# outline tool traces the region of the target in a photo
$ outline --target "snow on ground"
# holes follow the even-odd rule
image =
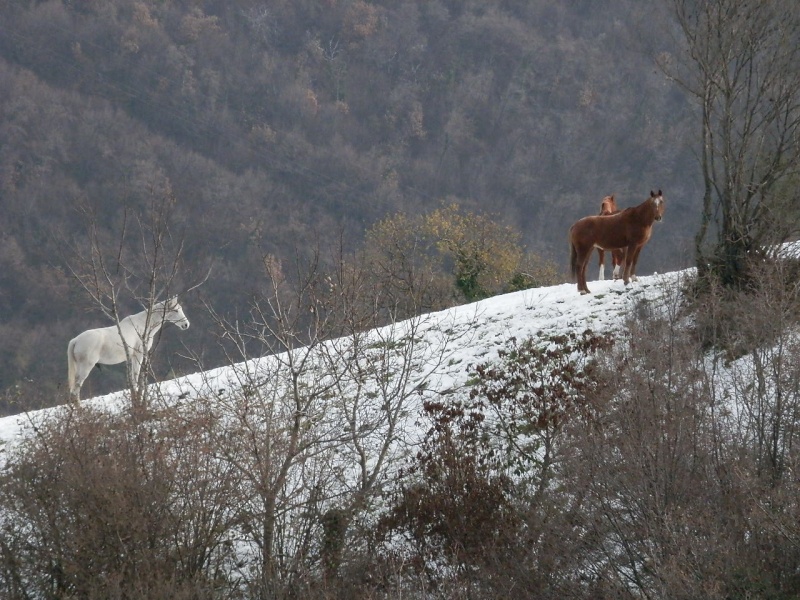
[[[573,283],[521,291],[499,296],[432,314],[424,318],[421,330],[439,338],[436,342],[430,341],[430,346],[442,347],[442,337],[448,338],[445,360],[440,356],[430,371],[418,373],[412,380],[425,381],[427,390],[441,394],[465,384],[470,366],[493,359],[512,337],[522,340],[529,336],[548,336],[591,329],[596,332],[610,332],[620,328],[637,303],[646,301],[653,307],[665,302],[669,290],[674,289],[691,272],[681,271],[644,277],[626,287],[621,281],[596,281],[590,283],[591,295],[580,295]],[[157,384],[163,397],[191,399],[201,394],[230,392],[237,387],[243,368],[252,370],[253,364],[223,367]],[[43,414],[43,410],[0,418],[0,449],[29,432],[31,423]],[[125,400],[124,394],[120,392],[82,401],[87,404],[106,407],[110,410],[118,409]]]

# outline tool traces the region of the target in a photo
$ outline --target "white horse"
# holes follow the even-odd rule
[[[146,310],[123,319],[116,325],[84,331],[68,343],[68,384],[71,395],[78,401],[81,386],[96,364],[117,364],[130,359],[130,381],[136,384],[145,355],[149,352],[156,335],[164,323],[169,322],[174,323],[185,331],[190,325],[176,297],[154,304],[151,313]]]

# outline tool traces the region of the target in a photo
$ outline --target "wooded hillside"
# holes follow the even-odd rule
[[[265,253],[290,257],[298,250],[345,240],[348,250],[359,247],[367,228],[399,210],[413,215],[450,203],[488,212],[519,230],[527,249],[566,266],[566,230],[576,218],[597,212],[602,197],[613,192],[622,208],[642,201],[653,187],[664,189],[668,215],[641,256],[640,273],[686,266],[699,210],[697,166],[691,146],[696,139],[688,101],[656,68],[656,56],[674,52],[668,17],[659,3],[525,0],[281,0],[272,2],[201,0],[20,0],[0,3],[0,385],[5,413],[26,408],[8,404],[34,387],[52,404],[64,391],[67,340],[86,328],[108,325],[70,273],[76,254],[87,251],[90,214],[101,242],[114,249],[128,226],[164,197],[174,197],[171,232],[185,243],[186,285],[214,264],[201,296],[221,314],[244,313]],[[220,362],[209,321],[197,296],[183,302],[193,327],[183,335],[165,329],[161,353],[178,373],[192,367],[175,353],[183,343],[212,366]],[[123,387],[124,370],[89,383],[85,395]],[[141,310],[131,298],[122,298],[128,311]]]

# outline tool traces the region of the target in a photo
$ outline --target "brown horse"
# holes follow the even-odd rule
[[[570,249],[570,266],[573,277],[577,278],[578,289],[582,294],[590,293],[586,284],[586,266],[594,248],[601,248],[605,250],[625,249],[623,280],[626,285],[635,277],[635,271],[641,249],[650,238],[654,222],[661,221],[665,208],[665,202],[661,190],[656,193],[651,191],[649,198],[637,206],[625,209],[615,214],[583,217],[569,229]]]
[[[624,249],[611,249],[612,263],[612,276],[614,280],[619,279],[622,274],[621,272],[624,267]],[[601,209],[599,215],[608,215],[615,214],[619,212],[614,195],[604,197],[601,203]],[[599,269],[598,280],[604,280],[604,269],[605,251],[601,248],[597,248],[599,259]]]

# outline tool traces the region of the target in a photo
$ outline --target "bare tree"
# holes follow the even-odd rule
[[[715,378],[724,381],[726,391],[735,408],[727,421],[727,427],[746,449],[754,465],[755,477],[773,486],[780,484],[791,470],[800,434],[800,369],[798,365],[800,342],[794,332],[798,316],[798,297],[800,290],[793,264],[789,260],[765,264],[755,276],[757,284],[755,291],[737,295],[735,303],[718,294],[705,303],[705,317],[716,321],[714,328],[719,331],[719,340],[725,344],[722,351],[715,354],[713,363],[716,367]],[[730,365],[731,359],[736,359],[735,368]]]
[[[298,260],[291,276],[286,275],[282,262],[270,255],[263,258],[267,284],[262,296],[254,300],[248,320],[231,320],[214,313],[227,348],[231,377],[220,381],[210,372],[194,409],[209,411],[209,435],[222,460],[233,467],[242,481],[243,516],[240,528],[240,543],[255,558],[244,567],[253,593],[278,594],[315,580],[335,585],[356,524],[368,514],[402,456],[409,451],[409,426],[418,409],[425,383],[446,361],[449,333],[421,335],[431,321],[423,316],[374,328],[383,316],[368,277],[355,266],[336,260],[334,269],[324,269],[316,252],[307,262]]]
[[[72,247],[74,258],[69,270],[87,295],[92,305],[116,325],[127,357],[126,363],[130,368],[135,350],[123,337],[119,328],[121,320],[127,316],[126,306],[142,306],[147,312],[147,318],[140,335],[142,341],[152,341],[154,334],[163,324],[164,313],[153,310],[156,303],[178,294],[183,275],[183,240],[174,236],[171,227],[176,201],[167,182],[164,189],[150,188],[150,204],[143,210],[123,209],[117,232],[110,233],[99,224],[96,210],[87,205],[81,207],[88,229],[86,241]],[[148,353],[144,353],[139,370],[128,368],[127,381],[134,410],[147,408],[147,379],[152,375]]]
[[[798,231],[796,179],[800,162],[800,26],[800,6],[792,0],[770,0],[766,2],[669,0],[686,43],[685,60],[672,63],[665,59],[665,71],[695,99],[700,109],[700,134],[699,155],[704,185],[702,220],[695,239],[696,262],[702,274],[710,269],[719,276],[726,286],[735,286],[744,280],[746,258],[784,240]]]

